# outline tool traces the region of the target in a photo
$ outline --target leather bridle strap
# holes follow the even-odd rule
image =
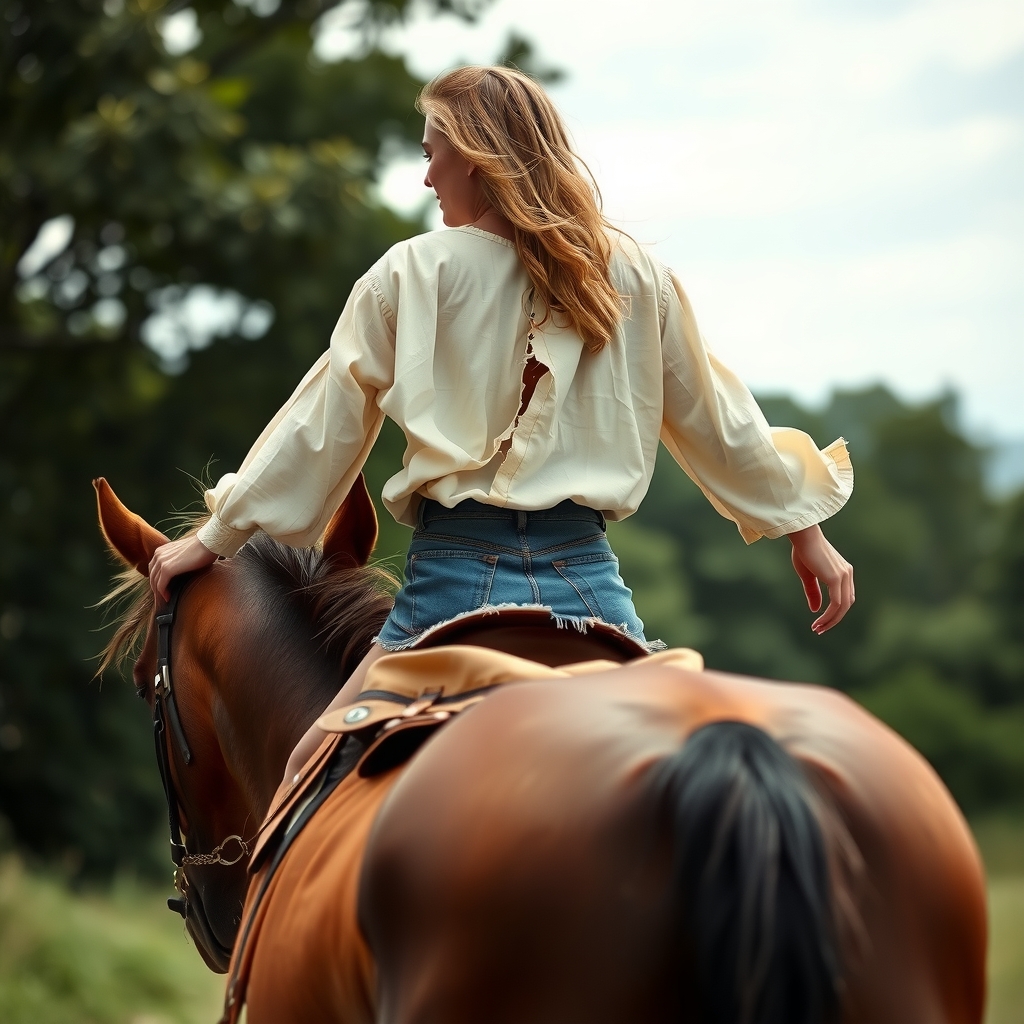
[[[179,577],[171,581],[169,600],[166,609],[155,617],[157,629],[157,658],[153,706],[155,753],[167,806],[172,862],[180,868],[187,853],[181,837],[179,805],[170,767],[164,708],[171,723],[171,728],[185,764],[191,764],[192,756],[182,727],[172,686],[171,663],[171,633],[179,599],[184,589],[185,580]]]
[[[172,630],[179,600],[187,582],[187,577],[177,577],[170,583],[170,595],[166,610],[155,617],[157,628],[157,652],[156,675],[154,682],[155,694],[164,697],[174,736],[186,765],[191,763],[192,757],[179,716],[172,684],[171,663],[171,640]]]
[[[172,630],[180,598],[191,577],[189,573],[171,580],[166,608],[154,617],[157,630],[157,659],[154,683],[153,714],[155,753],[167,807],[172,861],[176,867],[175,884],[181,894],[181,899],[168,899],[168,908],[186,917],[189,906],[184,868],[189,865],[204,866],[217,864],[231,866],[250,853],[250,843],[238,835],[228,836],[209,854],[189,854],[182,840],[179,802],[171,770],[167,724],[169,719],[172,734],[186,766],[192,763],[193,758],[179,715],[172,680],[171,664]],[[238,852],[232,859],[222,852],[232,842],[237,843]]]
[[[154,701],[154,737],[157,762],[167,805],[170,836],[171,858],[176,867],[181,867],[186,851],[181,836],[179,810],[175,787],[171,778],[166,737],[166,729],[163,711],[163,700],[161,696],[157,696]]]

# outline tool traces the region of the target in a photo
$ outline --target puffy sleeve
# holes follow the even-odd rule
[[[378,394],[391,386],[394,374],[394,321],[371,272],[356,283],[324,352],[252,446],[237,473],[226,474],[204,496],[212,517],[197,533],[201,543],[220,555],[232,556],[258,528],[285,544],[302,547],[315,543],[347,494],[366,459],[382,425],[383,415],[378,405]]]
[[[763,537],[776,538],[821,522],[841,509],[853,490],[853,469],[844,439],[840,438],[821,451],[809,435],[793,428],[770,428],[748,388],[705,347],[687,297],[674,274],[666,270],[662,286],[662,341],[664,384],[663,442],[679,464],[723,516],[734,521],[747,544]]]

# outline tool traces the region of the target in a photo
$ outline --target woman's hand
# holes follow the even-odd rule
[[[149,565],[149,580],[154,593],[166,601],[169,597],[169,583],[175,576],[207,566],[216,560],[218,556],[203,545],[194,534],[162,545],[155,550]]]
[[[827,540],[817,524],[808,528],[788,535],[792,545],[792,559],[794,568],[801,580],[810,610],[817,613],[822,603],[821,583],[826,586],[829,598],[828,608],[812,624],[811,629],[819,635],[838,623],[845,615],[855,601],[855,592],[853,578],[853,568]]]

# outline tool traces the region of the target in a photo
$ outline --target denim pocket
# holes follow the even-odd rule
[[[592,616],[608,622],[616,621],[607,617],[605,605],[616,605],[621,602],[615,600],[617,593],[625,589],[618,572],[618,560],[612,552],[606,552],[559,559],[551,563],[556,572],[575,590]],[[609,613],[615,609],[608,608]]]
[[[496,554],[441,549],[415,552],[409,555],[406,571],[406,582],[397,596],[391,620],[411,636],[462,613],[474,610],[488,603],[498,558]]]

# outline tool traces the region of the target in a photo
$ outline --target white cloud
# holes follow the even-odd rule
[[[666,123],[608,123],[576,131],[577,143],[600,184],[609,216],[632,222],[679,216],[764,216],[885,195],[971,170],[1000,156],[1024,138],[1021,126],[1006,118],[980,117],[948,125],[900,128],[875,124],[851,133],[848,126],[791,120],[753,119],[682,121]]]
[[[350,0],[330,9],[320,18],[316,26],[314,47],[317,54],[323,61],[335,61],[343,59],[354,59],[364,54],[371,40],[367,32],[366,21],[368,14],[368,3],[364,0]]]
[[[398,212],[408,215],[415,215],[425,208],[429,209],[436,205],[434,193],[423,184],[425,172],[425,163],[422,157],[403,154],[391,161],[378,182],[377,191],[380,200]]]
[[[884,380],[902,394],[919,397],[953,385],[965,394],[967,419],[975,426],[1000,424],[1005,433],[1024,433],[1024,418],[1020,413],[1019,382],[1024,379],[1024,346],[1011,341],[1024,314],[1024,293],[1007,303],[1024,263],[1024,245],[981,234],[936,245],[915,244],[887,251],[825,261],[801,260],[695,262],[678,270],[692,300],[704,335],[719,354],[757,391],[793,393],[813,401],[822,398],[833,386],[852,386]]]
[[[822,397],[830,388],[883,380],[905,395],[920,395],[949,384],[964,392],[969,417],[1004,434],[1024,435],[1024,406],[1017,393],[1024,376],[1024,179],[1024,123],[980,85],[1024,49],[1024,6],[1017,0],[924,0],[907,4],[742,0],[643,0],[595,5],[584,0],[498,0],[475,26],[424,16],[385,36],[425,76],[465,59],[485,62],[495,55],[511,27],[532,38],[543,61],[567,68],[570,79],[552,91],[598,180],[608,213],[682,273],[708,338],[754,387]],[[380,187],[384,200],[408,211],[422,202],[421,167],[413,160],[395,164]]]

